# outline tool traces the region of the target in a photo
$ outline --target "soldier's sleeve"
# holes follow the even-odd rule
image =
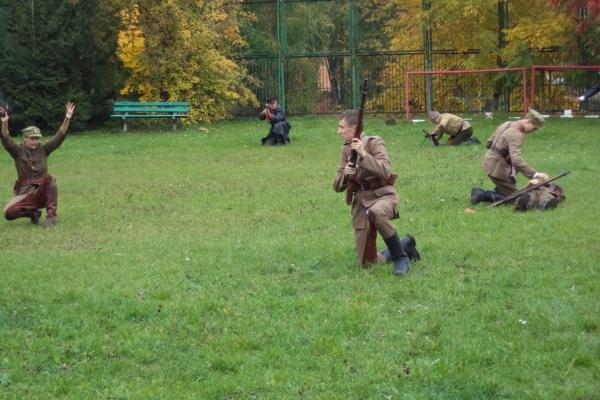
[[[65,138],[66,138],[66,132],[64,133],[59,130],[44,146],[47,155],[51,154],[54,151],[63,143]]]
[[[8,153],[14,158],[18,155],[17,152],[18,152],[17,147],[12,140],[9,133],[8,126],[8,121],[3,121],[2,124],[2,131],[0,135],[2,143],[3,146]]]
[[[280,107],[277,107],[272,115],[271,120],[272,123],[276,123],[281,122],[285,120],[285,115],[283,111]]]
[[[599,92],[600,92],[600,82],[599,82],[593,86],[584,93],[583,96],[586,99],[594,95]]]
[[[391,173],[390,169],[390,165],[385,144],[382,138],[376,137],[371,139],[371,154],[367,153],[363,156],[358,156],[358,167],[367,170],[372,174],[384,180],[388,179]]]
[[[336,175],[333,182],[333,190],[336,192],[341,192],[345,190],[348,184],[346,177],[344,175],[344,169],[347,163],[349,152],[345,151],[345,145],[341,150],[340,162],[337,171]]]
[[[536,171],[531,168],[523,159],[521,153],[524,136],[516,131],[514,133],[512,132],[507,133],[507,140],[511,162],[516,171],[520,172],[524,175],[530,179],[532,179]]]

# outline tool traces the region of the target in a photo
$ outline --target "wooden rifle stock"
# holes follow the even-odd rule
[[[354,138],[360,138],[362,131],[362,124],[364,112],[364,107],[366,99],[367,93],[367,86],[369,80],[365,79],[362,86],[361,91],[361,98],[360,107],[358,111],[358,118],[357,123],[354,134]],[[356,177],[350,177],[349,180],[346,192],[346,204],[351,205],[353,201],[353,196],[357,189],[357,184]],[[356,166],[357,154],[353,149],[348,163],[350,166],[354,167]]]
[[[570,173],[570,171],[567,171],[538,184],[527,187],[524,189],[507,196],[502,200],[496,202],[490,205],[490,207],[495,207],[497,206],[513,200],[520,197],[525,194],[530,192],[534,190],[560,178]]]

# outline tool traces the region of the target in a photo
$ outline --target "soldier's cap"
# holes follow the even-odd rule
[[[428,114],[429,118],[432,120],[433,120],[439,117],[440,115],[440,113],[436,111],[430,111]]]
[[[279,99],[276,97],[271,97],[267,99],[267,103],[269,103],[277,101]]]
[[[35,126],[30,126],[25,128],[20,132],[22,132],[24,137],[35,138],[35,137],[39,138],[43,137],[39,128]]]
[[[544,117],[538,112],[537,111],[533,109],[529,109],[527,113],[526,114],[525,118],[529,120],[537,127],[542,127],[545,121]]]

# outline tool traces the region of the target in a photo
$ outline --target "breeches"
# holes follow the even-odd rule
[[[463,142],[471,137],[473,133],[472,127],[469,127],[469,128],[462,130],[455,136],[447,141],[447,145],[457,145]]]
[[[372,206],[367,209],[358,200],[354,203],[352,212],[353,216],[353,225],[355,232],[355,247],[358,263],[361,265],[368,264],[364,260],[367,245],[376,245],[375,241],[369,241],[369,235],[376,235],[377,231],[383,238],[388,238],[394,235],[396,229],[391,220],[397,217],[396,207],[397,201],[393,201],[388,198],[384,198],[375,202]],[[377,262],[381,261],[379,255]],[[370,231],[374,228],[375,232]]]
[[[8,220],[12,220],[23,217],[32,217],[36,210],[46,208],[49,218],[56,219],[57,197],[57,188],[55,179],[53,177],[48,184],[42,184],[28,193],[16,195],[8,202],[4,208],[4,217]]]
[[[508,180],[500,179],[495,177],[489,176],[489,177],[495,185],[498,192],[503,195],[506,196],[518,191],[516,184],[516,180],[513,178],[508,178]]]

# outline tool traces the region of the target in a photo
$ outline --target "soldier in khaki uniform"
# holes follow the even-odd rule
[[[473,130],[471,126],[468,122],[457,116],[452,114],[446,113],[441,114],[435,111],[430,111],[429,116],[430,120],[437,125],[431,133],[437,138],[435,139],[439,141],[443,134],[447,134],[449,137],[445,145],[457,145],[463,143],[471,138],[473,134]],[[479,143],[479,141],[474,141],[474,143]]]
[[[562,188],[558,185],[551,182],[539,188],[521,196],[516,200],[515,209],[517,211],[524,212],[528,210],[535,209],[547,210],[555,208],[559,203],[565,199],[565,194]],[[541,182],[537,179],[533,179],[529,181],[529,185],[535,185]]]
[[[471,204],[476,204],[480,202],[493,202],[501,200],[506,196],[518,191],[516,184],[516,173],[520,172],[531,180],[537,178],[540,182],[549,179],[547,174],[535,171],[523,160],[521,154],[522,144],[526,134],[533,132],[543,125],[544,119],[537,111],[530,109],[522,120],[506,122],[499,126],[495,132],[486,143],[487,151],[482,166],[483,170],[496,186],[495,190],[487,191],[480,188],[473,188],[471,194]]]
[[[379,137],[362,134],[360,139],[353,138],[358,120],[358,110],[346,110],[340,117],[338,129],[338,133],[344,142],[341,151],[341,158],[333,184],[334,191],[339,192],[345,191],[351,178],[357,180],[357,191],[353,199],[352,208],[352,224],[355,231],[355,241],[358,263],[363,266],[375,263],[384,262],[387,254],[394,265],[394,274],[403,275],[409,272],[409,257],[416,260],[418,256],[413,237],[408,235],[401,241],[391,220],[398,217],[397,211],[398,197],[392,181],[396,177],[392,173],[384,141]],[[382,236],[387,246],[387,250],[383,254],[377,255],[376,259],[366,259],[370,253],[366,247],[370,245],[375,246],[375,241],[369,242],[369,234],[378,233]],[[357,161],[355,167],[348,163],[352,150],[357,152]]]
[[[55,178],[48,173],[47,157],[62,144],[66,136],[70,120],[75,107],[73,103],[69,102],[66,105],[66,113],[64,121],[55,135],[45,144],[40,144],[41,133],[40,128],[33,126],[28,127],[23,130],[24,141],[22,145],[15,145],[10,137],[8,127],[9,115],[0,106],[0,117],[2,124],[1,135],[2,145],[14,160],[18,175],[18,179],[14,186],[14,197],[7,204],[4,209],[4,215],[7,220],[12,220],[24,217],[30,218],[32,223],[38,225],[41,214],[41,209],[46,208],[47,214],[45,225],[49,227],[56,224],[57,214],[57,188]]]

